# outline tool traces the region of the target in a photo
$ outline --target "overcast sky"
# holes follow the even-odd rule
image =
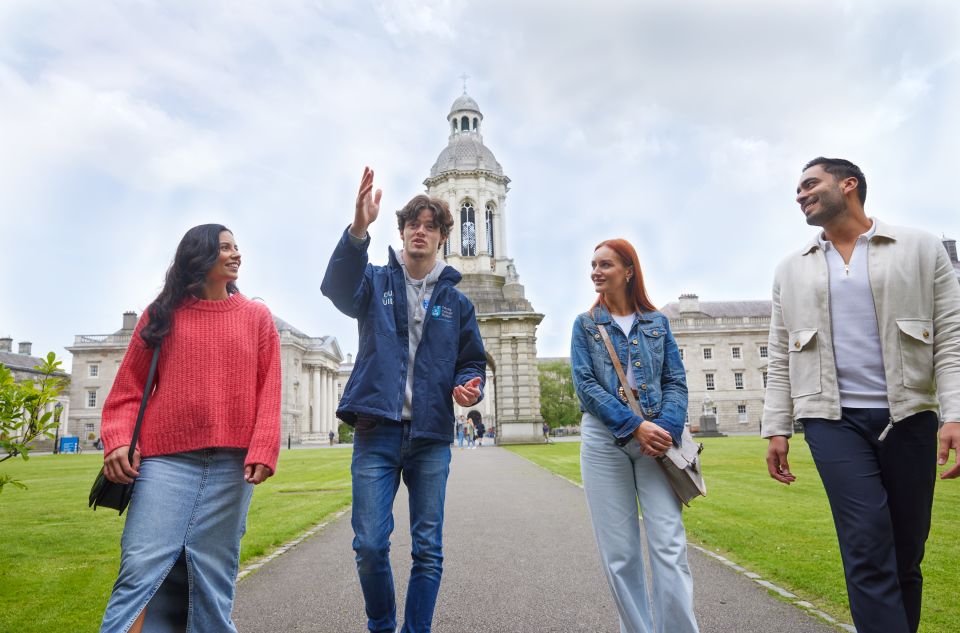
[[[793,199],[802,163],[818,155],[846,157],[861,165],[869,181],[868,214],[960,239],[960,205],[952,187],[960,178],[960,7],[955,0],[916,2],[623,1],[295,1],[95,1],[4,0],[0,5],[0,335],[33,342],[35,356],[52,350],[66,359],[74,335],[117,331],[123,310],[141,311],[154,299],[181,235],[193,225],[216,221],[232,228],[244,257],[239,286],[247,296],[260,296],[276,314],[313,336],[335,334],[344,353],[356,351],[356,327],[319,294],[319,280],[340,233],[349,221],[363,165],[375,168],[386,211],[398,208],[417,192],[447,140],[449,107],[463,90],[459,75],[468,73],[468,91],[484,113],[484,139],[512,181],[505,208],[508,249],[534,308],[546,315],[537,333],[540,356],[568,355],[571,322],[594,298],[588,275],[592,247],[603,238],[626,237],[637,246],[652,299],[660,306],[689,291],[706,300],[768,298],[775,262],[813,235]],[[385,263],[387,245],[400,242],[390,213],[371,229],[373,263]]]

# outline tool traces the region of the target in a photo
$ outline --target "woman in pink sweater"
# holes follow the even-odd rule
[[[124,483],[136,482],[122,538],[120,571],[104,615],[101,632],[155,630],[236,631],[231,616],[240,546],[253,487],[274,474],[279,450],[281,378],[278,334],[268,308],[241,295],[235,284],[241,259],[233,235],[225,226],[210,224],[191,228],[181,240],[163,288],[138,323],[103,410],[104,471],[109,480]],[[145,412],[138,448],[131,464],[127,454],[154,347],[161,346],[156,381]]]

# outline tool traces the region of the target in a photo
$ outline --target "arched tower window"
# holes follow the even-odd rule
[[[473,131],[477,131],[478,127],[478,119],[479,118],[475,117],[473,119]]]
[[[470,127],[470,124],[469,119],[465,114],[461,119],[461,131],[469,131]]]
[[[487,252],[491,257],[495,257],[494,224],[494,213],[495,207],[493,202],[489,202],[486,204],[485,215],[485,223],[487,243]]]
[[[460,212],[461,220],[461,256],[477,256],[477,241],[475,211],[472,201],[464,201],[461,206]]]

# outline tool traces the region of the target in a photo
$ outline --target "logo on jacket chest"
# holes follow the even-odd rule
[[[384,306],[389,305],[393,305],[394,301],[393,294],[393,290],[388,290],[383,293],[382,299],[382,303]]]
[[[438,305],[434,305],[430,315],[435,319],[443,321],[453,321],[453,310],[447,306]]]

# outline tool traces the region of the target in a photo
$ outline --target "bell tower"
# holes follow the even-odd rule
[[[485,399],[478,407],[488,428],[492,417],[496,425],[498,443],[542,442],[536,339],[536,328],[543,318],[527,300],[513,261],[509,258],[506,237],[506,200],[510,181],[491,151],[483,142],[482,129],[484,118],[475,100],[468,95],[465,86],[463,94],[454,101],[447,116],[448,144],[441,152],[424,183],[430,196],[441,198],[449,204],[455,224],[443,249],[444,260],[464,275],[458,288],[474,302],[493,380],[489,380]]]

